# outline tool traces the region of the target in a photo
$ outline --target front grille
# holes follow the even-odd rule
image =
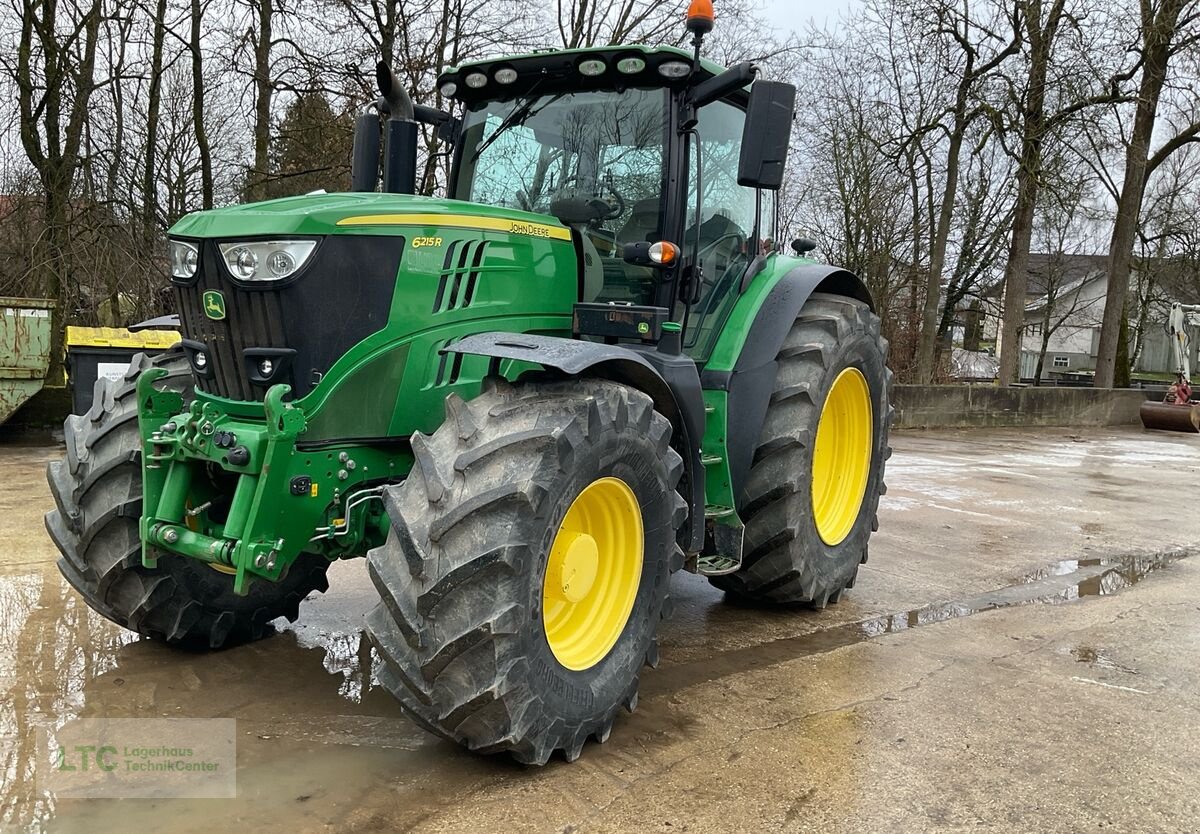
[[[245,287],[234,282],[221,261],[216,241],[200,241],[200,263],[197,275],[187,283],[177,282],[175,290],[185,341],[204,350],[208,358],[207,374],[197,374],[197,386],[204,392],[230,399],[260,401],[271,384],[290,384],[293,398],[302,398],[349,348],[386,325],[404,243],[403,237],[355,236],[325,238],[297,277],[281,282]],[[246,358],[276,348],[285,358],[269,381],[255,380],[251,375],[257,360]],[[225,299],[225,319],[215,320],[206,316],[203,299],[205,291],[219,291]]]
[[[234,284],[220,264],[207,257],[207,250],[197,281],[190,287],[178,287],[176,291],[184,333],[189,340],[201,343],[205,346],[211,371],[209,376],[198,376],[197,385],[205,392],[235,400],[261,400],[266,389],[252,385],[244,369],[243,351],[247,348],[262,347],[289,347],[283,326],[284,318],[280,290],[247,290]],[[203,294],[209,290],[218,290],[225,298],[226,317],[221,320],[212,320],[204,313]],[[295,388],[295,379],[280,379],[290,384]]]

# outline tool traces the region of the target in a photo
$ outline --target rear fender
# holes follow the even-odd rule
[[[680,490],[689,503],[689,521],[679,533],[679,545],[688,553],[701,550],[704,539],[704,470],[700,460],[700,447],[704,426],[704,406],[699,379],[694,364],[684,362],[682,374],[677,357],[664,357],[651,348],[634,348],[543,335],[490,332],[465,337],[444,348],[444,352],[488,357],[493,359],[489,375],[499,375],[499,361],[506,359],[534,363],[570,376],[586,376],[606,379],[632,387],[650,396],[657,410],[671,422],[673,429],[672,445],[684,460],[684,472]],[[688,364],[691,368],[690,378],[686,371]]]
[[[869,291],[861,279],[846,270],[822,264],[804,264],[786,272],[762,300],[746,333],[742,348],[730,370],[702,370],[700,379],[705,390],[725,390],[728,395],[728,415],[727,448],[731,482],[739,512],[743,506],[745,486],[773,390],[777,367],[776,358],[801,309],[814,292],[845,296],[865,302],[874,312],[874,303]]]

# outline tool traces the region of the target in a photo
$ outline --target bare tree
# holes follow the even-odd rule
[[[71,274],[70,219],[72,191],[81,162],[80,154],[91,98],[98,85],[95,75],[97,46],[104,10],[101,1],[22,0],[16,10],[19,16],[20,40],[14,61],[10,54],[1,58],[6,72],[15,80],[18,94],[21,143],[41,182],[44,232],[37,241],[33,266],[46,293],[58,302],[60,313],[68,310],[64,279]],[[59,373],[63,330],[57,327],[52,330],[51,377]]]
[[[1052,338],[1065,327],[1089,331],[1099,320],[1103,303],[1102,296],[1086,293],[1087,284],[1095,279],[1095,266],[1100,260],[1092,255],[1095,225],[1086,208],[1093,198],[1094,182],[1077,162],[1073,165],[1063,155],[1050,156],[1047,168],[1052,172],[1039,190],[1037,220],[1030,236],[1043,254],[1037,284],[1043,295],[1032,304],[1027,304],[1026,289],[1022,289],[1021,330],[1013,337],[1020,348],[1028,331],[1040,337],[1033,377],[1035,386],[1041,384],[1047,352]],[[1031,311],[1037,321],[1029,321]]]
[[[1194,121],[1177,132],[1151,155],[1150,146],[1155,127],[1161,94],[1167,81],[1171,60],[1182,50],[1195,47],[1200,33],[1196,31],[1200,16],[1200,7],[1195,0],[1161,0],[1156,7],[1150,0],[1139,0],[1141,21],[1140,48],[1141,75],[1133,124],[1126,150],[1124,176],[1117,204],[1116,217],[1109,246],[1106,303],[1100,335],[1095,381],[1096,387],[1112,387],[1115,383],[1128,384],[1128,354],[1118,357],[1118,344],[1126,317],[1126,307],[1134,242],[1148,176],[1175,150],[1200,135],[1200,120]],[[1118,363],[1122,371],[1121,378],[1117,377]]]
[[[953,97],[938,122],[920,125],[912,137],[914,141],[928,133],[941,133],[945,137],[944,177],[931,244],[918,355],[917,379],[928,383],[933,377],[937,352],[938,320],[942,299],[942,283],[959,182],[962,151],[970,126],[987,111],[976,99],[977,88],[1008,59],[1019,51],[1022,41],[1020,2],[996,5],[943,0],[932,5],[926,0],[907,0],[914,3],[913,13],[926,16],[936,36],[921,46],[937,51],[944,61],[946,71],[956,79]]]

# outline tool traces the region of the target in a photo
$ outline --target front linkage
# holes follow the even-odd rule
[[[391,453],[351,443],[305,450],[298,444],[308,425],[301,406],[283,402],[291,387],[279,384],[267,390],[261,419],[228,414],[218,402],[198,397],[185,407],[180,393],[156,390],[154,383],[168,373],[159,367],[144,372],[137,381],[138,422],[141,436],[144,509],[140,522],[143,565],[154,568],[163,551],[205,561],[215,568],[234,575],[234,592],[245,595],[253,579],[280,580],[302,552],[319,553],[331,559],[360,555],[383,542],[388,525],[381,506],[382,485],[404,477],[412,463],[409,452]]]

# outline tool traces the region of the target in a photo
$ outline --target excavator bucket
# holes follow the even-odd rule
[[[1200,404],[1180,404],[1148,401],[1141,404],[1139,413],[1142,422],[1146,429],[1200,433]]]

